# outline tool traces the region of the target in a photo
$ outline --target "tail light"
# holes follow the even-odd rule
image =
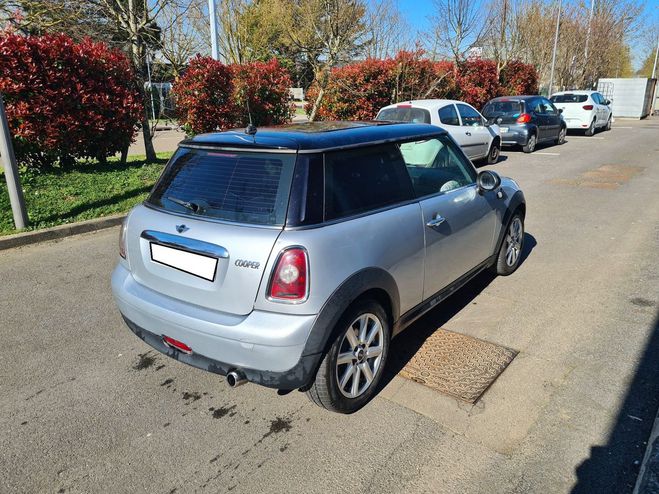
[[[591,110],[593,109],[593,105],[584,105],[583,108],[585,110]]]
[[[522,113],[516,120],[517,123],[529,123],[531,120],[531,115],[527,113]]]
[[[268,298],[276,300],[298,302],[306,299],[308,294],[308,261],[307,252],[302,248],[297,247],[288,249],[281,253],[273,273],[268,290]]]
[[[126,259],[127,256],[126,251],[126,237],[127,219],[124,219],[120,228],[119,245],[119,254],[122,258]]]

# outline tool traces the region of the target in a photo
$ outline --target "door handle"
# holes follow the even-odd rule
[[[438,213],[436,214],[435,214],[434,218],[430,220],[426,223],[426,226],[430,228],[435,228],[437,227],[446,221],[447,220]]]
[[[471,132],[467,131],[464,133],[468,136],[471,136],[472,135]]]

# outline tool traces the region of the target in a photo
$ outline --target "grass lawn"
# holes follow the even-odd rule
[[[40,173],[21,171],[21,178],[29,219],[29,230],[32,230],[126,212],[134,205],[144,200],[172,153],[158,153],[158,163],[145,164],[145,156],[129,156],[127,165],[122,166],[117,158],[110,158],[105,166],[94,162],[82,162],[69,169],[61,169],[57,168]],[[0,235],[18,233],[15,229],[4,174],[0,173]]]

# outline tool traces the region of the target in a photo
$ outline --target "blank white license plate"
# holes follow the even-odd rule
[[[218,259],[153,243],[150,243],[151,253],[151,257],[153,261],[202,278],[210,281],[214,281]]]
[[[504,133],[508,132],[509,128],[507,127],[500,127],[500,131],[503,133]]]

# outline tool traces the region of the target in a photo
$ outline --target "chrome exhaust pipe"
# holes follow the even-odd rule
[[[248,382],[244,374],[238,370],[234,370],[229,372],[226,377],[227,384],[232,388],[235,388],[244,384]]]

